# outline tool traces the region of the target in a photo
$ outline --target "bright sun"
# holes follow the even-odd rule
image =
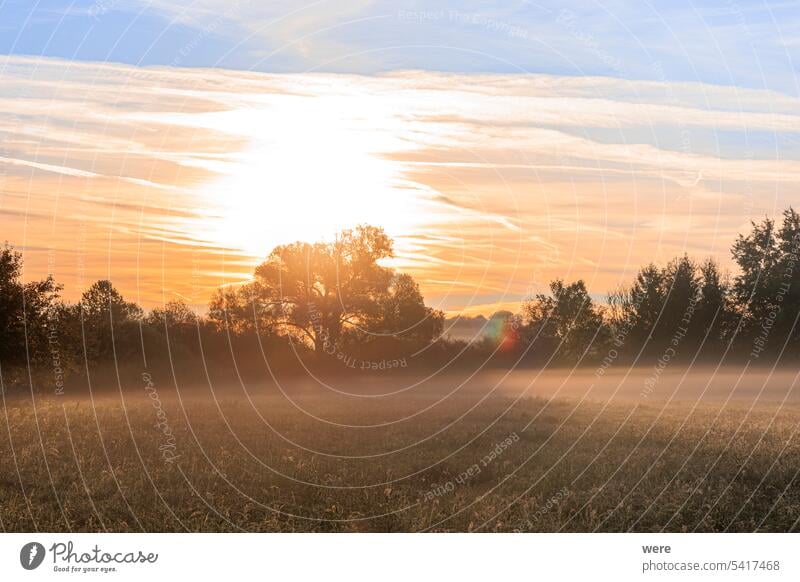
[[[247,136],[251,145],[225,166],[223,176],[202,188],[212,215],[206,235],[220,246],[239,249],[253,256],[262,257],[278,244],[301,240],[312,241],[331,238],[337,231],[363,223],[381,226],[395,237],[419,232],[430,218],[433,203],[427,190],[403,177],[402,163],[390,159],[383,154],[409,148],[410,140],[403,140],[398,120],[384,110],[352,110],[352,101],[333,99],[325,101],[271,96],[265,106],[211,114],[214,128]]]

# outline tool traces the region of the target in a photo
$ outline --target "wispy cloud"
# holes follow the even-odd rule
[[[312,70],[344,72],[373,72],[403,69],[458,71],[551,72],[573,76],[602,75],[633,79],[710,82],[727,85],[777,89],[797,96],[798,86],[791,51],[800,23],[800,16],[791,2],[761,2],[754,0],[700,5],[667,2],[594,4],[582,2],[518,1],[489,6],[485,2],[448,0],[392,2],[388,0],[317,0],[257,2],[253,0],[197,0],[188,5],[161,0],[138,0],[138,8],[161,16],[169,25],[180,24],[198,31],[218,59],[194,64],[230,63],[249,69],[301,72]],[[213,49],[214,37],[235,42],[235,47],[225,44]]]
[[[369,73],[416,69],[458,72],[551,73],[567,77],[601,76],[660,82],[694,82],[772,90],[797,97],[800,93],[796,69],[800,16],[794,2],[750,0],[726,2],[680,3],[663,1],[594,3],[515,0],[492,5],[476,0],[296,0],[196,0],[186,3],[163,0],[53,0],[46,3],[7,2],[0,4],[0,24],[14,33],[0,36],[0,53],[44,55],[96,61],[104,60],[177,66],[222,67],[273,72],[302,72],[315,71]]]
[[[596,292],[612,288],[645,261],[667,259],[684,251],[726,259],[729,242],[748,220],[795,202],[800,178],[800,100],[773,92],[701,84],[550,75],[469,75],[412,71],[370,76],[323,73],[286,75],[168,68],[144,68],[12,57],[0,74],[0,216],[5,237],[25,247],[30,274],[55,267],[73,293],[102,275],[119,279],[149,305],[176,293],[203,303],[214,286],[248,278],[253,266],[274,244],[331,235],[337,230],[365,220],[386,227],[398,240],[397,266],[414,272],[431,302],[450,310],[513,302],[544,287],[550,277],[584,278]],[[464,288],[475,290],[466,300]]]

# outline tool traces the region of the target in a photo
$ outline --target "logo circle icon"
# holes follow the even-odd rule
[[[20,562],[23,568],[27,570],[33,570],[40,566],[45,557],[45,549],[43,545],[37,542],[29,542],[23,546],[20,552]]]

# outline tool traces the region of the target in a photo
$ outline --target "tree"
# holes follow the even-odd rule
[[[683,354],[691,353],[701,345],[705,331],[705,325],[723,321],[722,317],[715,319],[719,301],[726,302],[725,293],[716,264],[712,261],[704,263],[700,268],[688,255],[671,259],[663,269],[651,263],[640,270],[631,286],[609,295],[611,320],[618,346],[635,355],[642,353],[646,356],[662,355],[668,349],[672,357]]]
[[[659,320],[654,332],[657,347],[663,350],[664,344],[679,340],[683,342],[696,325],[695,315],[698,305],[700,289],[700,280],[697,273],[697,266],[688,256],[684,255],[669,262],[662,273],[664,302],[660,314]]]
[[[360,225],[357,229],[343,231],[332,244],[298,243],[277,247],[255,271],[256,280],[252,290],[257,311],[268,316],[271,326],[307,339],[318,353],[339,341],[343,328],[355,325],[377,315],[379,298],[387,292],[393,274],[391,270],[379,265],[378,261],[393,256],[391,241],[381,228]]]
[[[219,290],[212,299],[209,310],[209,319],[217,326],[239,333],[256,330],[260,332],[292,336],[306,343],[318,354],[331,351],[345,340],[369,341],[370,337],[396,334],[409,341],[430,340],[441,334],[443,315],[425,306],[417,285],[409,275],[396,274],[392,269],[383,266],[379,262],[393,256],[392,242],[382,229],[370,226],[360,226],[355,229],[342,231],[333,242],[312,244],[300,242],[279,246],[272,251],[265,262],[256,267],[254,280],[244,286]]]
[[[0,363],[15,362],[24,357],[24,335],[22,307],[23,301],[23,287],[20,281],[22,269],[22,255],[7,244],[0,251],[0,339]]]
[[[47,359],[49,336],[59,311],[61,286],[50,276],[42,280],[22,283],[23,256],[6,243],[0,251],[0,363],[19,364],[35,363],[40,360]]]
[[[142,319],[143,313],[141,308],[133,302],[126,301],[109,280],[99,280],[90,286],[83,294],[74,311],[80,320],[86,351],[86,357],[91,361],[109,360],[115,355],[127,354],[135,349],[134,329]]]
[[[712,259],[707,259],[700,267],[700,299],[695,316],[697,332],[704,338],[709,349],[714,349],[725,339],[730,329],[733,318],[731,312],[729,297],[729,285],[720,271],[718,264]]]
[[[168,328],[182,326],[194,326],[197,322],[197,316],[184,301],[170,301],[160,308],[155,308],[147,315],[146,320],[148,324],[155,325],[161,325]]]
[[[126,301],[122,295],[115,288],[110,280],[98,280],[87,289],[82,295],[79,305],[85,321],[106,320],[121,323],[127,321],[140,319],[143,313],[140,307],[134,303]]]
[[[538,294],[523,304],[523,316],[526,324],[533,333],[540,337],[534,341],[545,341],[557,345],[558,354],[571,361],[576,361],[593,351],[599,345],[603,344],[607,336],[602,314],[594,304],[582,280],[566,285],[560,280],[555,280],[550,285],[550,295]]]
[[[613,316],[614,336],[625,338],[625,344],[628,349],[639,349],[648,342],[658,321],[665,299],[664,272],[655,265],[651,263],[640,270],[631,286],[622,288],[616,292],[609,295],[609,302]]]
[[[201,320],[193,310],[183,301],[168,301],[163,307],[155,308],[146,316],[145,322],[151,329],[160,333],[161,337],[169,340],[170,351],[176,348],[182,348],[190,351],[194,345]]]
[[[261,317],[265,315],[264,310],[259,309],[257,303],[258,296],[254,291],[255,284],[251,283],[237,287],[229,286],[216,290],[213,294],[209,304],[208,319],[218,332],[226,331],[237,335],[256,330],[269,330],[271,324],[269,318]],[[263,324],[259,325],[260,317]]]
[[[752,228],[750,235],[739,235],[732,248],[732,255],[740,270],[734,281],[732,290],[735,303],[742,317],[744,330],[747,335],[759,321],[763,321],[771,310],[777,290],[777,280],[775,275],[780,257],[780,251],[776,242],[774,221],[767,218],[761,223],[751,222]]]
[[[776,323],[777,336],[783,340],[795,343],[800,339],[800,322],[797,317],[800,310],[800,215],[791,207],[784,211],[782,226],[778,233],[777,242],[779,255],[778,264],[775,275],[778,280],[772,286],[776,288],[776,294],[775,301],[780,307]]]
[[[767,218],[760,223],[753,222],[751,232],[746,236],[740,235],[733,246],[732,255],[741,270],[734,280],[733,293],[736,308],[741,320],[740,330],[741,342],[751,346],[758,339],[759,350],[764,350],[768,344],[776,348],[787,340],[794,342],[800,340],[800,331],[796,325],[800,301],[800,215],[791,207],[784,211],[781,227],[777,229],[774,221]]]
[[[365,310],[362,338],[369,340],[369,336],[378,337],[390,336],[396,339],[426,343],[438,338],[442,333],[444,321],[444,313],[426,306],[418,285],[409,274],[396,274],[392,279],[387,289],[377,297],[375,308]]]
[[[51,361],[59,354],[50,354],[52,348],[61,353],[59,321],[64,308],[59,295],[64,286],[56,283],[51,275],[42,280],[27,283],[23,286],[25,330],[30,361],[35,364],[45,361]]]

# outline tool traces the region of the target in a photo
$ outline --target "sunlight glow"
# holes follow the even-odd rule
[[[218,244],[238,249],[261,258],[276,245],[298,240],[313,241],[332,238],[338,231],[364,223],[382,225],[393,238],[407,236],[423,230],[435,203],[426,189],[404,178],[402,162],[391,160],[385,154],[413,147],[412,140],[404,140],[400,121],[389,111],[378,107],[368,108],[362,100],[356,110],[353,101],[332,98],[326,102],[273,96],[257,107],[210,114],[209,126],[214,129],[238,133],[251,139],[249,147],[228,164],[220,178],[202,187],[201,192],[216,215],[208,224],[207,237]]]
[[[415,277],[428,303],[449,312],[490,314],[501,308],[510,309],[554,278],[581,279],[600,293],[624,283],[644,261],[663,262],[684,253],[729,261],[729,241],[754,219],[796,202],[798,167],[796,98],[776,101],[773,94],[727,87],[636,82],[636,103],[619,97],[631,92],[631,81],[542,75],[469,75],[409,71],[370,76],[314,73],[290,75],[70,63],[20,58],[0,76],[0,128],[8,134],[0,161],[4,237],[26,248],[26,273],[55,273],[71,300],[92,280],[110,277],[146,307],[185,296],[200,310],[219,285],[241,284],[275,246],[296,241],[331,240],[338,231],[364,223],[383,227],[395,241],[396,258],[385,263]],[[779,127],[786,139],[778,159],[769,147],[755,148],[746,161],[733,155],[735,144],[751,135],[774,134]],[[691,131],[691,152],[676,143],[678,117]],[[11,98],[21,91],[60,97],[25,100]],[[741,99],[747,110],[731,112],[725,104]],[[723,129],[727,143],[716,140]]]

